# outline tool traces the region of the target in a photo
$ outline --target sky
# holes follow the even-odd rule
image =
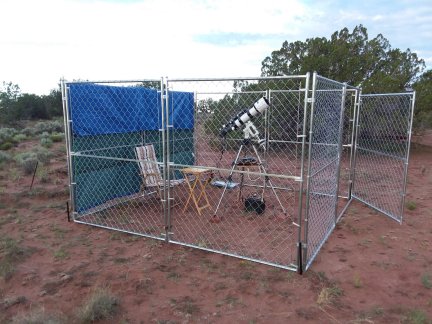
[[[0,0],[0,81],[12,82],[19,85],[22,92],[42,95],[57,87],[60,79],[73,80],[124,80],[172,78],[213,77],[255,77],[261,74],[261,62],[275,50],[279,49],[285,40],[289,42],[315,37],[330,37],[332,33],[346,27],[351,31],[357,25],[362,24],[367,28],[370,40],[380,33],[387,38],[393,48],[410,49],[424,59],[428,69],[432,68],[432,0],[354,1],[331,0],[327,1],[294,0],[95,0]]]

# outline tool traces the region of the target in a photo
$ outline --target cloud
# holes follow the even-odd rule
[[[416,49],[430,59],[431,55],[432,6],[426,1],[412,2],[375,2],[359,9],[358,5],[337,0],[313,3],[299,0],[268,0],[258,5],[248,0],[164,0],[90,0],[1,0],[0,5],[1,17],[0,28],[3,32],[0,41],[0,81],[12,81],[19,84],[24,92],[46,93],[57,85],[59,78],[76,79],[130,79],[170,77],[207,77],[256,76],[260,75],[261,61],[274,50],[279,49],[283,41],[304,40],[311,37],[329,37],[331,33],[344,27],[352,28],[359,23],[364,24],[372,37],[382,32],[394,47]]]
[[[264,42],[272,40],[278,40],[283,39],[284,35],[278,34],[261,34],[243,33],[223,32],[218,33],[200,34],[194,36],[194,41],[201,43],[206,43],[214,45],[225,46],[231,47],[232,46],[239,46],[259,42]]]

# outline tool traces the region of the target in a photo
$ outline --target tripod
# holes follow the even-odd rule
[[[247,122],[243,130],[244,134],[244,138],[242,143],[237,153],[228,177],[226,182],[221,196],[214,213],[214,216],[216,216],[229,184],[232,182],[232,178],[234,171],[238,166],[243,168],[247,166],[258,166],[260,173],[267,174],[267,171],[264,165],[257,149],[255,145],[258,144],[263,147],[264,141],[259,139],[259,134],[255,126],[251,122]],[[239,161],[240,156],[244,148],[249,146],[251,145],[258,160],[258,164],[240,164]],[[263,198],[266,188],[270,187],[285,215],[286,215],[286,210],[281,202],[277,193],[269,177],[266,174],[264,177],[264,184],[262,194]],[[241,192],[243,184],[244,176],[242,172],[240,185],[239,200],[241,196]],[[256,143],[253,142],[254,139]]]

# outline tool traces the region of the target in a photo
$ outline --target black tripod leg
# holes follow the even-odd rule
[[[264,188],[266,188],[266,184],[268,183],[274,194],[285,215],[287,214],[286,210],[283,205],[279,198],[279,197],[269,177],[266,175],[265,177],[265,183]],[[257,150],[255,146],[253,146],[253,148],[260,164],[260,169],[261,167],[265,174],[266,174],[267,174],[267,170],[265,168],[262,163],[262,161]]]

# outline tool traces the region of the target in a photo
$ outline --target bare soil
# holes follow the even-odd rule
[[[16,242],[15,256],[9,263],[14,266],[0,280],[0,323],[41,310],[47,315],[54,314],[67,323],[76,323],[78,312],[92,293],[102,286],[118,297],[120,307],[114,317],[99,322],[104,323],[374,323],[428,323],[432,317],[432,147],[413,145],[409,169],[408,193],[404,221],[401,225],[358,202],[354,201],[308,271],[302,275],[269,266],[133,235],[116,232],[67,221],[66,202],[68,198],[67,175],[64,158],[64,143],[57,143],[52,150],[57,154],[49,165],[44,166],[47,176],[38,175],[30,191],[31,175],[25,175],[13,161],[3,165],[0,171],[0,274],[5,263],[6,240]],[[30,144],[23,143],[12,152],[27,150]]]

